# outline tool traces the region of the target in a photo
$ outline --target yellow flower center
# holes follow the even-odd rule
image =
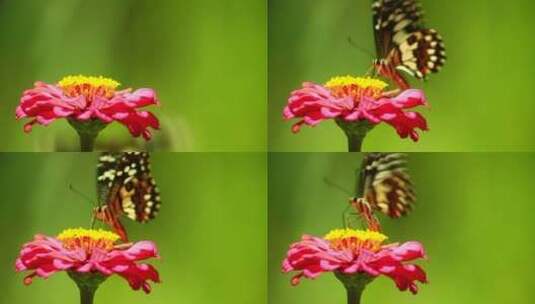
[[[62,242],[64,248],[71,250],[82,249],[89,253],[91,253],[96,248],[109,251],[114,247],[114,243],[121,238],[117,234],[107,231],[101,229],[97,230],[78,228],[76,229],[67,229],[60,233],[56,238]]]
[[[112,79],[100,76],[98,77],[78,75],[79,76],[68,76],[59,81],[58,85],[59,85],[67,96],[72,97],[85,96],[87,100],[92,101],[95,96],[103,97],[109,99],[114,95],[115,91],[121,84]]]
[[[376,99],[381,97],[384,89],[388,86],[388,84],[378,79],[368,77],[338,76],[330,79],[325,85],[335,97],[339,98],[351,96],[357,102],[364,96]]]
[[[358,254],[363,249],[375,252],[380,249],[382,244],[388,237],[376,231],[366,230],[342,229],[336,229],[329,232],[324,238],[325,240],[329,241],[332,248],[338,250],[345,250],[349,249]]]

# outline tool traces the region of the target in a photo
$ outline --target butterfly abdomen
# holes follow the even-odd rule
[[[373,213],[373,208],[365,199],[361,198],[353,198],[350,203],[356,212],[366,224],[367,229],[380,232],[381,228],[380,224],[378,220]]]
[[[128,239],[126,231],[117,216],[118,213],[111,208],[111,205],[106,205],[95,208],[94,212],[95,218],[103,222],[112,227],[114,231],[118,234],[123,242],[128,242]]]
[[[410,85],[408,82],[396,69],[397,64],[396,63],[397,60],[390,61],[385,59],[381,59],[379,60],[375,60],[374,63],[375,68],[378,74],[385,78],[390,79],[402,90],[410,89]]]

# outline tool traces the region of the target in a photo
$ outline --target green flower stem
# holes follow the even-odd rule
[[[364,139],[367,133],[375,126],[366,121],[349,122],[341,119],[337,119],[336,122],[339,127],[343,130],[347,138],[348,148],[348,152],[361,152]]]
[[[95,141],[99,134],[107,125],[98,120],[80,121],[73,119],[68,119],[70,124],[77,132],[79,136],[80,140],[80,150],[83,152],[90,152],[94,150],[94,145]]]
[[[89,288],[80,288],[80,303],[83,304],[93,304],[94,297],[95,291],[96,293],[96,288],[91,289]]]
[[[89,134],[79,134],[80,136],[80,151],[83,152],[90,152],[94,150],[94,143],[96,139],[96,136],[92,136]]]
[[[361,298],[364,288],[346,288],[347,294],[347,304],[360,304],[361,302]]]
[[[347,304],[360,304],[363,292],[365,288],[374,278],[365,274],[357,274],[351,275],[343,274],[335,271],[335,276],[343,283],[346,290],[347,296]]]
[[[80,304],[93,304],[94,296],[97,290],[101,283],[105,281],[107,277],[103,276],[99,274],[91,273],[84,273],[70,272],[69,270],[68,274],[75,282],[79,289],[80,293]]]

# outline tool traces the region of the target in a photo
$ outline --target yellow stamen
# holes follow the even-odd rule
[[[383,91],[388,85],[388,84],[378,79],[366,77],[342,76],[338,76],[330,79],[325,85],[336,97],[343,97],[350,96],[354,97],[360,100],[361,96],[366,96],[374,98],[378,98],[382,95]]]
[[[382,244],[388,237],[378,232],[369,230],[340,229],[336,229],[329,232],[324,238],[324,239],[329,241],[334,249],[350,249],[358,252],[359,250],[364,249],[375,251],[379,250]]]
[[[330,79],[325,85],[328,88],[340,86],[344,86],[355,85],[360,87],[364,89],[369,87],[378,89],[382,90],[386,88],[388,84],[378,79],[373,78],[369,77],[364,77],[342,76],[338,76]]]
[[[116,241],[120,239],[118,235],[112,232],[100,229],[98,230],[78,228],[76,229],[66,229],[57,236],[57,239],[61,241],[66,249],[72,250],[77,249],[83,249],[87,252],[90,253],[96,248],[108,251],[112,249]]]
[[[346,228],[348,229],[336,229],[331,231],[324,237],[326,240],[330,240],[346,238],[358,238],[362,240],[370,240],[382,242],[389,238],[388,237],[378,232],[369,230],[357,230]]]
[[[115,91],[120,85],[120,83],[110,78],[106,78],[101,76],[97,77],[80,75],[76,76],[68,76],[59,81],[58,86],[62,88],[66,95],[73,97],[83,95],[91,101],[95,95],[103,97],[110,98],[114,95]]]
[[[83,84],[87,84],[95,87],[99,87],[101,86],[113,89],[116,89],[121,84],[116,81],[110,78],[106,78],[102,76],[97,77],[91,76],[87,76],[80,75],[76,76],[69,76],[65,77],[59,82],[59,86],[64,87],[78,85]]]

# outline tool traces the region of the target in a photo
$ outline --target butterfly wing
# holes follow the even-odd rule
[[[406,0],[375,0],[372,5],[372,13],[377,55],[380,58],[386,58],[391,51],[396,47],[396,40],[398,41],[402,38],[400,34],[413,32],[421,29],[421,11],[416,1]]]
[[[398,153],[370,153],[365,156],[362,164],[360,174],[360,182],[358,188],[358,193],[375,209],[393,218],[397,218],[407,214],[412,208],[416,198],[411,181],[406,169],[406,155]]]
[[[421,9],[417,0],[375,0],[372,5],[373,23],[378,60],[383,66],[378,68],[379,72],[390,78],[395,78],[394,71],[399,70],[419,79],[425,79],[428,74],[438,72],[446,61],[445,48],[441,37],[434,29],[427,29],[423,26]]]
[[[419,79],[426,79],[429,74],[439,72],[446,60],[445,48],[440,35],[434,29],[424,29],[409,34],[399,39],[397,49],[391,55],[390,60],[394,63],[397,70],[403,71],[410,75]]]
[[[107,204],[109,196],[115,196],[119,188],[120,184],[116,182],[116,171],[120,157],[120,153],[102,153],[99,158],[97,166],[97,170],[96,174],[97,178],[97,184],[96,182],[98,201],[99,205]]]
[[[121,238],[124,242],[128,242],[127,233],[119,218],[122,211],[121,203],[118,194],[122,184],[120,177],[117,173],[117,169],[121,158],[121,153],[102,153],[97,164],[97,186],[98,204],[100,206],[96,208],[95,214],[96,218],[102,221],[111,227]]]
[[[101,155],[97,169],[97,190],[100,204],[105,204],[108,215],[104,221],[115,228],[120,226],[119,218],[122,214],[131,219],[143,223],[155,218],[159,210],[161,203],[159,193],[154,179],[151,174],[150,169],[149,154],[140,152],[127,152],[123,153],[105,153]]]
[[[154,179],[151,174],[150,169],[150,161],[148,153],[143,153],[132,152],[123,154],[117,170],[117,174],[121,174],[122,186],[119,190],[119,196],[121,203],[123,213],[129,218],[136,221],[144,223],[156,217],[158,213],[161,204],[159,192]]]
[[[158,188],[157,188],[155,180],[151,175],[150,168],[149,158],[148,154],[144,153],[142,158],[140,158],[136,168],[131,167],[136,165],[136,163],[132,161],[130,170],[135,169],[136,173],[129,172],[132,176],[131,187],[133,190],[131,198],[135,208],[136,217],[135,218],[136,221],[144,223],[156,217],[159,211],[161,202]],[[125,188],[128,192],[128,184]]]

